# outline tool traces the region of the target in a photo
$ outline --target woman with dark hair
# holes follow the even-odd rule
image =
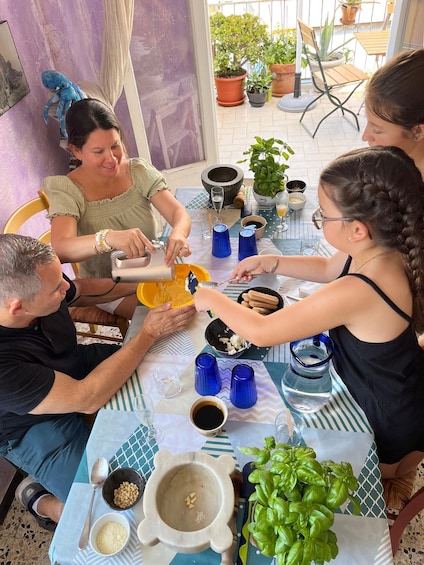
[[[365,107],[367,122],[362,138],[371,146],[380,145],[388,145],[400,147],[412,158],[424,179],[424,49],[416,49],[400,53],[391,59],[374,73],[370,79],[366,88]]]
[[[251,280],[252,276],[268,272],[327,284],[299,302],[263,317],[258,313],[235,302],[215,290],[200,287],[194,296],[196,309],[200,311],[211,310],[238,334],[259,346],[270,346],[312,336],[328,330],[335,344],[334,367],[366,415],[374,431],[383,478],[403,478],[414,470],[424,455],[424,428],[422,421],[424,402],[424,352],[418,345],[416,333],[424,330],[424,188],[420,173],[412,160],[400,148],[382,146],[355,150],[339,157],[327,166],[321,174],[318,189],[319,207],[312,216],[317,229],[322,229],[326,240],[338,250],[332,257],[263,255],[243,259],[230,276],[239,280]]]
[[[44,178],[43,187],[49,198],[49,217],[51,221],[52,245],[62,262],[80,262],[80,277],[111,277],[111,265],[109,252],[115,249],[122,250],[128,258],[144,256],[146,247],[151,252],[156,251],[151,241],[157,237],[157,228],[153,207],[162,215],[172,228],[167,241],[165,259],[167,266],[171,265],[177,257],[186,257],[191,253],[187,238],[190,232],[191,220],[186,210],[171,193],[162,174],[144,159],[126,157],[121,127],[112,110],[100,100],[85,98],[73,104],[66,114],[68,148],[81,164],[66,176],[55,176]],[[138,299],[133,295],[108,304],[98,304],[100,308],[131,318]]]

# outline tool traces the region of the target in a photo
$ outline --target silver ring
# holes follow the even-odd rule
[[[180,251],[184,249],[187,249],[188,251],[189,247],[184,245],[184,246],[181,247]]]

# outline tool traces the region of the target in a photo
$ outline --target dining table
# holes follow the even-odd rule
[[[237,469],[241,470],[252,459],[240,451],[240,447],[262,446],[264,438],[275,434],[275,416],[286,407],[280,382],[290,360],[289,344],[267,347],[250,346],[240,358],[216,357],[223,386],[217,394],[228,406],[228,418],[222,433],[212,438],[198,433],[189,421],[190,406],[199,396],[194,387],[194,359],[202,351],[212,352],[205,339],[205,329],[211,320],[207,312],[199,312],[187,328],[157,341],[150,349],[132,376],[98,413],[62,514],[49,549],[51,563],[57,565],[79,564],[212,565],[221,563],[221,556],[210,548],[195,554],[178,553],[161,543],[148,547],[139,542],[136,529],[144,517],[143,498],[133,508],[123,511],[131,526],[130,540],[125,549],[115,557],[101,558],[89,545],[84,551],[78,550],[78,543],[91,498],[90,470],[95,460],[102,456],[108,458],[110,470],[127,466],[137,468],[147,481],[154,470],[154,458],[158,450],[168,450],[172,455],[201,450],[214,457],[228,453],[234,460]],[[350,502],[336,511],[332,530],[337,534],[339,553],[332,563],[336,565],[389,565],[393,563],[391,544],[378,459],[372,430],[362,410],[353,399],[336,372],[332,370],[332,395],[327,404],[317,412],[304,414],[303,442],[315,450],[318,460],[349,461],[358,480],[356,493],[362,512],[355,516]],[[279,220],[273,207],[259,205],[252,197],[251,186],[246,182],[246,206],[241,210],[228,205],[220,212],[220,220],[229,227],[232,253],[226,258],[215,258],[211,252],[211,239],[204,236],[204,223],[215,219],[207,191],[199,187],[177,189],[176,195],[186,208],[192,218],[192,229],[188,240],[192,253],[184,262],[205,267],[214,281],[225,281],[238,261],[238,239],[241,215],[252,213],[266,217],[267,223],[263,237],[257,241],[258,253],[299,254],[305,243],[318,254],[330,256],[334,251],[312,224],[311,213],[317,206],[316,189],[306,189],[307,202],[302,210],[292,212],[288,218],[289,229],[282,234],[275,231]],[[284,308],[314,291],[317,285],[300,280],[273,274],[263,274],[248,283],[225,283],[220,290],[235,301],[242,291],[254,286],[264,286],[278,291],[284,299]],[[254,370],[257,392],[257,403],[249,409],[237,408],[230,403],[230,381],[232,368],[239,363],[248,363]],[[236,519],[237,536],[233,562],[248,565],[274,565],[275,559],[264,556],[247,540],[247,552],[240,560],[239,549],[242,544],[246,499],[241,496]],[[155,408],[154,422],[163,432],[159,442],[148,437],[146,427],[141,424],[134,409],[133,398],[141,392],[146,392],[153,397]],[[161,398],[154,384],[154,369],[172,364],[179,375],[183,389],[177,397],[166,399]],[[148,310],[144,304],[138,304],[125,340],[130,340],[141,326]],[[93,521],[110,510],[99,492],[95,497],[92,513]]]

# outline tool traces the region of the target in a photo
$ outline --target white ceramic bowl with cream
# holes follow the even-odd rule
[[[123,514],[116,512],[112,512],[103,515],[95,521],[90,530],[89,541],[90,545],[96,554],[102,557],[111,557],[116,555],[124,550],[128,543],[130,535],[130,525],[128,520]]]
[[[293,192],[289,194],[288,203],[289,208],[296,211],[296,210],[300,210],[305,206],[306,200],[306,196],[301,192]]]

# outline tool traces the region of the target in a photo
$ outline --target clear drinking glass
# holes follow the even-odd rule
[[[221,210],[222,210],[224,199],[224,188],[222,187],[212,187],[211,190],[211,199],[213,207],[217,215],[218,221],[219,222],[221,222],[220,215]]]
[[[134,398],[134,409],[137,414],[142,425],[146,426],[148,429],[148,436],[158,441],[160,440],[163,435],[163,431],[161,427],[154,426],[154,404],[152,398],[148,395],[144,393],[141,393]]]
[[[280,223],[277,227],[277,233],[282,233],[288,229],[288,225],[285,219],[285,217],[288,211],[288,192],[285,190],[277,193],[275,197],[275,201],[276,211],[280,219]]]

